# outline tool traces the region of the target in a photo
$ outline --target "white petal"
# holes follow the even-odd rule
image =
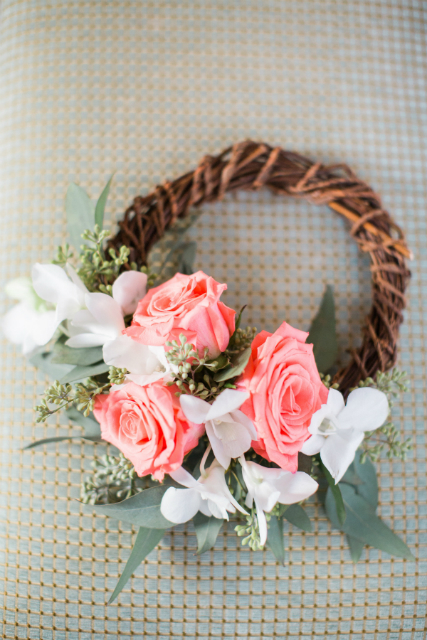
[[[222,443],[226,455],[232,458],[238,458],[250,448],[252,440],[252,437],[245,426],[236,422],[222,422],[216,425],[214,421],[208,421],[206,424],[206,431],[209,437],[208,424],[211,427],[217,439]],[[212,448],[214,449],[213,443]]]
[[[190,489],[177,489],[172,487],[167,490],[162,499],[160,509],[163,516],[171,522],[179,524],[184,523],[192,519],[198,511],[202,501],[201,495],[196,490]]]
[[[298,471],[297,472],[284,474],[276,483],[275,485],[280,491],[280,495],[279,502],[283,504],[293,504],[304,500],[316,492],[318,487],[318,483],[306,473]]]
[[[311,422],[308,430],[310,434],[315,435],[319,433],[319,428],[325,418],[329,418],[333,415],[330,409],[325,403],[321,408],[312,415]]]
[[[37,313],[34,309],[30,308],[24,303],[21,303],[14,306],[2,317],[1,322],[2,330],[7,340],[15,344],[23,344],[26,336],[31,332],[32,324],[37,314]]]
[[[47,344],[53,336],[58,326],[58,324],[55,311],[48,311],[43,313],[38,313],[34,319],[31,334],[35,343],[40,346]]]
[[[196,424],[204,424],[207,418],[211,405],[203,400],[199,398],[193,396],[187,395],[180,395],[180,401],[181,407],[184,413],[188,420]]]
[[[32,277],[34,289],[39,297],[52,303],[57,304],[60,298],[75,298],[74,286],[63,269],[57,265],[36,263],[32,269]]]
[[[328,394],[327,405],[334,415],[336,416],[343,410],[345,406],[345,402],[342,394],[338,390],[330,388]]]
[[[69,276],[72,281],[80,291],[83,295],[84,294],[90,293],[86,287],[80,278],[77,274],[74,268],[68,263],[67,262],[66,267],[65,267]],[[83,296],[82,301],[85,300]]]
[[[218,519],[229,519],[227,514],[226,505],[225,501],[222,501],[208,499],[207,504],[212,516]],[[220,503],[222,502],[225,504]]]
[[[120,306],[124,315],[133,314],[137,307],[139,301],[146,295],[147,279],[147,275],[137,271],[126,271],[120,275],[114,283],[112,287],[113,298]]]
[[[368,387],[356,389],[349,394],[346,406],[340,414],[338,418],[340,429],[346,429],[352,427],[358,430],[365,431],[371,431],[376,429],[383,425],[389,414],[389,405],[386,395],[382,392],[376,389]]]
[[[209,439],[215,457],[224,469],[228,469],[231,461],[232,456],[228,454],[224,445],[221,441],[216,435],[210,421],[206,423],[206,433]]]
[[[212,513],[209,508],[208,501],[202,499],[200,502],[199,511],[208,517],[212,517]]]
[[[337,432],[327,438],[325,443],[321,450],[320,455],[323,463],[334,479],[336,484],[339,482],[354,459],[357,450],[362,441],[364,436],[363,432],[353,429],[346,429]]]
[[[195,478],[188,472],[182,467],[180,467],[174,471],[170,472],[169,474],[177,483],[190,488],[197,488],[199,484]]]
[[[98,334],[92,333],[82,333],[71,337],[67,340],[65,344],[70,347],[75,348],[85,348],[99,346],[103,346],[106,342],[111,341],[111,337],[107,335]]]
[[[126,374],[126,381],[131,381],[140,386],[145,386],[150,384],[165,377],[165,373],[161,372],[157,372],[159,373],[154,373],[145,375],[139,374]]]
[[[258,524],[259,525],[260,541],[261,545],[264,546],[266,542],[267,538],[267,524],[265,515],[259,503],[255,497],[255,502],[257,514]]]
[[[232,417],[234,421],[239,423],[246,427],[247,430],[250,435],[252,440],[258,440],[258,435],[254,424],[251,419],[246,416],[243,412],[239,410],[234,411],[230,412]]]
[[[147,345],[140,344],[127,335],[121,334],[115,340],[104,343],[103,352],[104,361],[108,364],[120,368],[126,368],[130,373],[140,375],[150,375],[153,373],[165,373],[164,369],[157,357]]]
[[[111,296],[101,293],[92,293],[90,294],[86,294],[85,299],[87,308],[92,315],[99,324],[99,326],[106,330],[99,331],[100,333],[111,334],[112,338],[120,335],[125,326],[120,306]]]
[[[209,420],[214,420],[239,408],[249,397],[249,393],[230,389],[226,389],[219,395],[210,407],[210,410],[206,419]]]
[[[23,276],[25,277],[19,277],[8,281],[5,287],[5,292],[7,296],[15,300],[26,303],[30,308],[35,308],[37,303],[38,297],[34,290],[31,278]]]
[[[326,439],[326,438],[318,434],[312,435],[309,439],[304,442],[301,452],[302,453],[308,456],[312,456],[318,453],[321,449]]]

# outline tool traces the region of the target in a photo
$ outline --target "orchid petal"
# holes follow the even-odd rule
[[[72,348],[85,348],[99,346],[103,346],[106,342],[111,341],[111,337],[107,335],[98,334],[92,333],[82,333],[71,337],[66,341],[66,345]]]
[[[336,416],[343,410],[345,406],[345,402],[342,394],[336,389],[330,388],[328,394],[327,405],[331,412]]]
[[[258,440],[258,435],[254,424],[251,419],[247,416],[240,410],[231,411],[230,414],[234,421],[237,422],[245,427],[250,435],[252,440]]]
[[[301,452],[302,453],[308,456],[312,456],[318,453],[321,449],[326,439],[325,437],[319,434],[313,435],[304,442]]]
[[[105,343],[103,349],[103,355],[105,363],[119,368],[126,368],[131,374],[148,375],[155,373],[165,373],[165,370],[156,356],[148,346],[137,342],[125,334],[122,334],[113,340]]]
[[[80,291],[82,294],[86,294],[90,292],[89,291],[80,278],[77,274],[74,268],[68,263],[67,263],[65,268],[68,274],[68,275],[72,281]],[[84,300],[84,298],[81,299]]]
[[[340,429],[347,429],[352,427],[360,431],[372,431],[383,425],[389,414],[389,406],[387,396],[382,392],[377,389],[367,387],[363,387],[354,390],[349,395],[346,406],[339,415],[338,420]]]
[[[298,471],[294,473],[285,473],[276,481],[275,485],[280,491],[280,497],[278,501],[283,504],[293,504],[306,499],[317,491],[318,487],[318,483],[306,473]]]
[[[53,336],[58,326],[58,324],[55,311],[47,311],[43,313],[37,313],[34,319],[31,334],[35,343],[40,346],[47,344]]]
[[[181,407],[187,419],[195,424],[205,424],[211,405],[203,400],[194,396],[186,395],[180,395],[180,401]]]
[[[202,500],[200,493],[193,489],[177,489],[172,487],[167,490],[162,499],[160,509],[163,516],[171,522],[178,524],[187,522],[193,518],[199,510]]]
[[[258,523],[259,527],[260,541],[261,546],[265,545],[267,538],[267,523],[266,518],[264,512],[261,507],[259,502],[255,497],[255,501]]]
[[[146,295],[147,283],[147,275],[137,271],[127,271],[121,274],[114,283],[112,287],[112,291],[113,297],[120,307],[124,316],[134,313],[140,300]]]
[[[196,488],[199,484],[196,479],[194,479],[192,475],[181,466],[177,469],[169,473],[169,474],[177,483],[189,488]]]
[[[102,328],[109,329],[108,333],[112,333],[114,337],[120,334],[125,328],[124,322],[119,304],[110,296],[106,294],[96,292],[85,295],[86,306],[89,311]],[[107,331],[103,331],[103,333],[107,333]]]
[[[217,437],[210,421],[206,423],[206,433],[209,439],[215,457],[224,469],[228,469],[231,461],[231,456],[227,452],[223,442]]]
[[[347,429],[339,431],[328,437],[320,452],[320,455],[323,463],[334,479],[336,484],[339,482],[354,459],[356,451],[363,440],[364,436],[363,432],[353,429]]]
[[[74,284],[72,283],[63,269],[57,265],[36,263],[32,269],[32,277],[34,289],[39,297],[56,305],[61,298],[76,298]]]
[[[206,431],[212,445],[215,455],[224,467],[227,468],[216,454],[214,445],[209,434],[212,432],[216,441],[220,442],[226,456],[232,458],[237,458],[247,451],[251,447],[252,437],[245,426],[236,422],[231,422],[225,421],[215,425],[215,421],[207,421],[206,426]]]
[[[206,419],[209,420],[214,420],[232,411],[236,410],[248,399],[250,394],[247,392],[243,392],[230,389],[226,389],[219,395],[211,406]]]

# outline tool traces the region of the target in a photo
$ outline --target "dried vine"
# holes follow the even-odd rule
[[[266,186],[278,194],[303,198],[314,204],[326,204],[352,222],[351,233],[362,251],[369,252],[371,259],[373,302],[363,330],[363,339],[360,348],[352,350],[352,361],[335,375],[334,381],[346,392],[361,380],[392,367],[396,361],[398,332],[403,319],[402,312],[406,304],[405,291],[410,275],[405,260],[412,255],[406,244],[403,232],[382,207],[379,196],[344,164],[325,166],[292,152],[251,141],[245,141],[227,149],[217,156],[205,156],[195,170],[162,185],[145,197],[137,196],[119,223],[120,230],[109,244],[116,249],[125,244],[130,250],[130,260],[142,266],[145,262],[149,249],[177,219],[187,216],[191,207],[219,200],[228,192],[244,189],[257,190]]]

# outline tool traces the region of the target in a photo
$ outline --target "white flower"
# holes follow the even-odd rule
[[[189,395],[181,395],[180,399],[181,407],[187,419],[196,424],[205,424],[206,432],[216,458],[226,470],[229,466],[232,458],[237,458],[250,448],[252,440],[257,440],[257,433],[252,422],[239,408],[249,396],[249,393],[226,389],[216,398],[212,405],[199,398]]]
[[[12,343],[21,345],[24,354],[30,354],[36,347],[47,343],[53,335],[57,327],[55,311],[49,308],[39,297],[35,291],[30,278],[22,277],[8,282],[5,288],[6,294],[13,299],[18,300],[19,304],[12,307],[1,319],[1,328],[6,338]]]
[[[389,414],[389,406],[386,394],[376,389],[368,387],[357,388],[349,394],[346,406],[342,394],[336,390],[330,388],[327,402],[317,412],[313,414],[309,430],[312,435],[303,445],[302,452],[307,455],[313,455],[319,452],[323,463],[337,484],[338,483],[354,459],[356,452],[364,437],[364,432],[372,431],[383,425]]]
[[[243,456],[240,459],[245,483],[248,490],[246,504],[250,509],[255,501],[260,534],[260,542],[263,546],[267,539],[267,526],[265,512],[270,512],[278,502],[282,504],[292,504],[302,501],[315,493],[319,484],[307,474],[299,471],[293,473],[277,468],[268,468],[253,462],[247,462]]]
[[[205,453],[200,466],[201,475],[198,481],[182,467],[169,474],[176,482],[188,488],[185,489],[169,488],[163,496],[161,504],[161,512],[166,519],[177,524],[189,521],[200,511],[207,516],[213,516],[219,519],[228,519],[228,512],[235,513],[236,509],[246,514],[246,512],[233,497],[227,486],[224,468],[215,460],[209,468],[205,470],[204,466],[210,446]]]

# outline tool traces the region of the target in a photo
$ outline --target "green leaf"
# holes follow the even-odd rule
[[[178,262],[177,268],[177,272],[181,273],[185,275],[190,275],[194,273],[194,264],[196,255],[197,247],[197,243],[193,241],[179,245],[176,250]]]
[[[116,599],[134,572],[150,552],[155,548],[162,538],[165,530],[151,529],[140,527],[130,556],[127,562],[124,570],[108,602],[109,605]]]
[[[65,203],[67,218],[67,228],[72,243],[75,248],[80,251],[80,247],[84,242],[80,235],[87,229],[93,230],[95,222],[95,209],[86,191],[74,183],[71,183],[67,191]]]
[[[114,174],[113,174],[108,181],[101,194],[96,204],[94,216],[95,220],[95,224],[99,225],[100,229],[104,228],[103,227],[104,213],[106,204],[108,197],[111,184]]]
[[[332,286],[328,285],[326,289],[318,312],[311,325],[307,342],[313,344],[313,351],[317,367],[320,372],[325,373],[334,365],[338,354],[338,346],[336,332],[335,305]]]
[[[372,462],[367,458],[363,465],[360,461],[362,451],[358,450],[354,462],[355,469],[358,476],[362,481],[362,484],[356,486],[356,493],[361,496],[375,509],[378,507],[378,484],[376,470]]]
[[[339,522],[342,526],[346,519],[346,512],[340,488],[338,484],[335,484],[335,482],[327,468],[321,462],[321,466],[336,504],[337,514]]]
[[[174,523],[170,522],[161,514],[160,507],[163,496],[171,484],[147,489],[121,502],[107,505],[90,505],[99,513],[108,516],[139,526],[156,529],[166,529],[170,527],[175,527]]]
[[[195,529],[198,543],[197,555],[200,555],[207,551],[213,547],[218,536],[220,530],[225,520],[206,516],[199,511],[194,517],[192,521]]]
[[[223,369],[215,374],[214,379],[217,382],[225,381],[238,376],[243,372],[249,360],[251,353],[251,349],[252,348],[248,347],[234,357],[230,366]]]
[[[84,428],[84,436],[82,437],[93,439],[97,438],[101,440],[101,433],[100,424],[92,417],[86,417],[79,411],[75,407],[71,407],[65,411],[65,413],[69,420],[80,426]]]
[[[325,506],[326,512],[333,526],[363,543],[379,549],[393,556],[401,557],[410,560],[414,560],[413,556],[406,544],[395,534],[389,528],[376,514],[374,508],[362,497],[357,494],[355,488],[349,485],[344,484],[341,488],[342,494],[347,516],[344,524],[341,524],[338,518],[335,501],[331,491],[329,489],[326,496]]]
[[[307,532],[312,532],[312,525],[310,520],[308,516],[303,507],[297,504],[293,504],[288,507],[284,513],[284,517],[292,524],[301,529]]]
[[[350,535],[345,535],[349,546],[351,558],[355,564],[359,561],[364,548],[364,543],[358,540]]]
[[[103,360],[102,347],[78,348],[70,348],[63,343],[68,339],[65,335],[64,339],[60,339],[54,344],[51,361],[54,364],[86,365],[90,365],[99,362]]]
[[[75,366],[72,370],[60,379],[61,384],[71,383],[77,381],[93,376],[99,375],[108,371],[109,369],[109,365],[107,365],[103,362],[87,366],[83,366],[79,365]]]
[[[29,362],[46,374],[53,380],[57,380],[63,377],[67,374],[72,370],[72,366],[68,365],[56,364],[52,362],[53,352],[40,352],[33,355],[29,358]]]
[[[269,547],[273,553],[277,562],[284,566],[285,556],[284,542],[283,531],[283,517],[272,516],[269,522],[268,529],[268,534],[267,543]]]
[[[27,450],[41,446],[45,444],[49,444],[55,442],[59,442],[69,440],[77,439],[81,439],[85,436],[81,435],[74,436],[63,436],[53,437],[37,440],[28,445],[22,448],[23,450]]]

